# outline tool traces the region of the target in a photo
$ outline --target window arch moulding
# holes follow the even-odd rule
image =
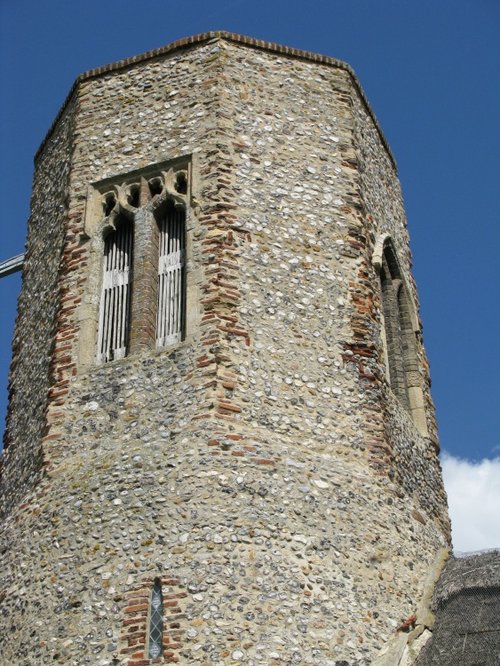
[[[193,157],[183,156],[178,158],[96,182],[89,186],[86,204],[84,231],[81,235],[81,243],[88,243],[89,255],[85,292],[79,312],[80,339],[78,359],[79,370],[123,356],[123,345],[117,354],[111,353],[112,359],[104,358],[100,347],[103,335],[102,321],[103,283],[105,268],[106,239],[127,220],[133,226],[133,265],[130,312],[130,326],[126,354],[133,354],[144,349],[161,349],[191,338],[199,323],[199,313],[196,304],[199,300],[200,268],[192,259],[193,233],[198,226],[194,213],[197,185],[193,176]],[[164,335],[159,341],[158,328],[159,289],[161,284],[160,267],[160,242],[162,222],[168,209],[176,210],[177,258],[180,264],[175,275],[177,318],[181,322],[173,335]],[[171,255],[162,265],[173,262]],[[164,315],[170,317],[171,313],[164,307]]]
[[[386,234],[379,237],[375,245],[372,262],[378,274],[381,298],[381,308],[386,376],[390,388],[409,413],[421,435],[428,437],[426,410],[417,347],[417,334],[420,330],[416,307],[405,279],[390,235]]]
[[[410,303],[410,314],[413,331],[417,333],[421,329],[417,313],[417,309],[405,279],[401,270],[399,262],[392,238],[389,234],[383,234],[377,239],[372,256],[372,264],[380,275],[382,265],[384,252],[388,246],[390,247],[397,263],[399,273],[406,290]]]

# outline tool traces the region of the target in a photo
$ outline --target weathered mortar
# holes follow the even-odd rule
[[[422,437],[386,381],[380,311],[380,285],[371,260],[377,238],[390,232],[416,303],[404,213],[393,163],[347,68],[268,49],[257,50],[228,35],[82,80],[39,156],[32,215],[46,218],[64,200],[65,226],[57,220],[58,244],[44,239],[45,227],[32,227],[30,241],[49,257],[47,272],[59,269],[60,307],[48,311],[46,339],[57,331],[51,362],[49,402],[45,424],[41,413],[34,413],[27,438],[17,420],[25,413],[12,401],[9,428],[11,458],[5,457],[4,484],[13,504],[25,499],[7,518],[1,623],[5,664],[144,664],[145,600],[152,580],[160,574],[177,610],[166,628],[164,661],[223,664],[228,663],[369,664],[397,626],[418,605],[427,568],[449,537],[445,498],[436,455],[434,420],[424,350],[418,343],[430,438]],[[99,299],[100,261],[88,224],[94,182],[183,156],[191,162],[192,277],[199,295],[191,337],[171,350],[141,351],[102,367],[95,364],[95,314]],[[12,385],[48,390],[47,371],[35,386],[27,370],[35,352],[23,338],[25,321],[31,314],[21,300],[17,332],[20,347],[12,371]],[[67,124],[74,154],[55,157],[69,169],[69,183],[55,179],[48,188],[41,170]],[[24,464],[39,473],[31,455],[43,447],[44,479],[12,481]],[[25,292],[38,289],[27,274]]]

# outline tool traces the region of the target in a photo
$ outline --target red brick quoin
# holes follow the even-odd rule
[[[181,621],[185,618],[181,608],[182,599],[187,598],[187,593],[177,579],[169,577],[159,577],[162,586],[163,606],[163,654],[155,659],[148,659],[148,641],[149,617],[151,593],[154,581],[150,580],[144,581],[141,586],[128,593],[127,605],[124,609],[121,634],[121,644],[120,655],[128,655],[127,666],[148,666],[152,664],[161,664],[180,663],[179,652],[183,646],[183,635],[184,631],[181,627]]]

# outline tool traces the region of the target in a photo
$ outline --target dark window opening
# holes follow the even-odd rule
[[[160,178],[153,178],[148,183],[150,191],[151,196],[153,197],[156,195],[162,194],[161,193],[163,189],[163,185],[162,182]]]
[[[140,204],[140,188],[138,184],[135,184],[130,187],[129,192],[127,196],[128,203],[133,207],[138,208]]]
[[[175,188],[178,193],[182,194],[186,194],[187,192],[187,181],[186,174],[181,172],[181,173],[177,174],[176,180],[175,183]]]
[[[105,217],[108,217],[114,208],[116,204],[116,197],[114,193],[107,193],[104,198],[103,204],[103,208]]]

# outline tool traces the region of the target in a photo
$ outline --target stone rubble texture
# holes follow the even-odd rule
[[[420,603],[427,571],[450,538],[427,363],[420,332],[416,340],[429,436],[424,438],[386,382],[379,279],[371,260],[377,238],[390,234],[414,302],[418,304],[401,195],[394,162],[358,84],[347,65],[215,32],[156,56],[81,77],[37,156],[24,278],[14,341],[6,447],[2,464],[3,536],[0,599],[0,662],[6,666],[45,664],[139,666],[151,663],[368,665]],[[84,226],[94,183],[181,157],[190,163],[190,271],[199,294],[192,333],[183,343],[160,351],[133,345],[129,357],[104,365],[85,361],[82,310],[98,308],[100,264]],[[162,658],[152,661],[145,654],[148,594],[158,576],[169,601]]]

